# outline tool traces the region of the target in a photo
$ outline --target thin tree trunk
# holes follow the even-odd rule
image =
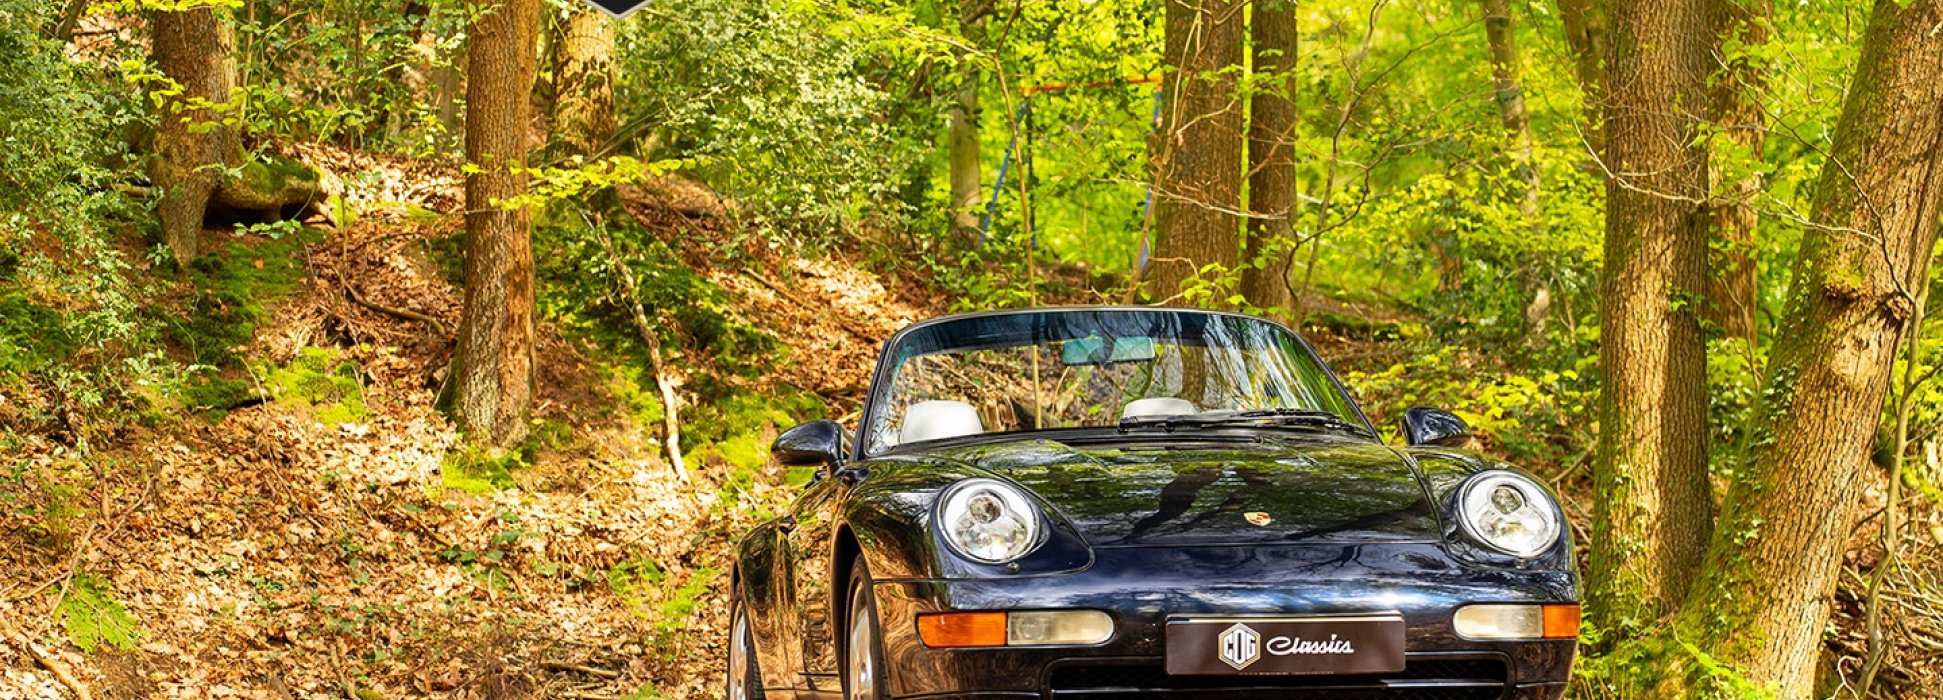
[[[214,110],[195,107],[193,101],[199,99],[221,104],[228,101],[234,83],[233,32],[215,7],[205,6],[183,11],[150,11],[153,56],[163,74],[180,85],[181,92],[162,101],[155,142],[156,154],[150,165],[151,179],[163,193],[159,208],[164,238],[178,265],[185,268],[198,254],[198,238],[208,203],[220,183],[220,167],[240,160],[240,145],[236,128],[219,124],[223,116]]]
[[[1603,0],[1557,0],[1566,40],[1573,53],[1576,75],[1582,91],[1584,110],[1583,120],[1585,125],[1583,137],[1592,155],[1596,158],[1603,152],[1604,132],[1600,122],[1605,111],[1607,64],[1609,49],[1610,18]]]
[[[1281,316],[1291,313],[1293,305],[1290,272],[1295,243],[1292,221],[1296,205],[1296,175],[1293,145],[1300,118],[1294,100],[1299,81],[1296,73],[1299,36],[1296,21],[1297,0],[1261,0],[1254,9],[1252,50],[1254,70],[1271,78],[1251,99],[1249,133],[1249,216],[1241,291],[1248,304]]]
[[[1682,637],[1743,671],[1753,681],[1778,687],[1782,698],[1810,698],[1832,591],[1878,431],[1898,344],[1928,278],[1943,190],[1943,34],[1943,0],[1917,0],[1904,7],[1893,0],[1877,0],[1830,155],[1816,190],[1811,226],[1804,233],[1787,307],[1775,338],[1756,425],[1764,426],[1742,475],[1731,487],[1708,555],[1708,566],[1681,615]]]
[[[1600,438],[1594,466],[1595,507],[1589,572],[1589,611],[1602,628],[1620,636],[1639,631],[1675,609],[1699,567],[1713,513],[1707,475],[1707,407],[1703,337],[1694,302],[1704,290],[1705,240],[1696,218],[1706,191],[1704,150],[1695,144],[1700,116],[1680,105],[1705,105],[1709,41],[1707,0],[1622,0],[1614,4],[1605,162],[1610,169],[1602,295]]]
[[[658,331],[650,322],[640,297],[636,281],[603,225],[595,225],[595,233],[620,281],[620,289],[640,335],[649,352],[650,365],[664,406],[664,445],[674,470],[681,481],[687,482],[690,478],[681,447],[679,412],[681,401],[665,364]]]
[[[1757,288],[1754,235],[1759,215],[1752,201],[1764,189],[1762,176],[1757,170],[1743,174],[1723,187],[1708,204],[1706,215],[1717,244],[1710,251],[1707,318],[1731,337],[1744,339],[1751,347],[1756,341]],[[1767,86],[1761,67],[1745,57],[1729,58],[1724,52],[1733,44],[1755,46],[1769,41],[1770,0],[1718,0],[1715,4],[1717,15],[1718,76],[1714,90],[1715,121],[1735,150],[1752,155],[1745,165],[1759,165],[1766,134],[1765,113],[1760,100]]]
[[[970,60],[960,63],[961,78],[967,82],[957,91],[948,116],[949,177],[952,201],[952,233],[959,246],[967,249],[976,246],[980,237],[978,208],[982,203],[979,142],[978,69]]]
[[[1520,213],[1529,221],[1535,220],[1539,210],[1541,184],[1534,160],[1534,148],[1520,74],[1520,63],[1515,40],[1515,29],[1508,0],[1481,0],[1492,70],[1495,101],[1498,106],[1502,126],[1511,139],[1511,153],[1518,170],[1517,175],[1524,186],[1520,202]]]
[[[391,101],[386,110],[385,125],[387,142],[393,142],[411,126],[409,120],[417,98],[423,95],[427,77],[414,60],[430,53],[423,49],[431,32],[426,30],[431,9],[429,0],[407,0],[400,11],[400,17],[407,25],[419,28],[412,45],[393,58],[385,70],[386,80],[402,86],[410,99]]]
[[[540,0],[490,0],[467,7],[478,19],[472,29],[467,63],[466,148],[468,162],[481,170],[466,177],[467,228],[463,313],[455,359],[455,398],[458,421],[471,440],[504,449],[524,439],[534,391],[535,305],[530,213],[524,208],[508,209],[498,203],[526,192],[527,178],[522,172],[529,149],[530,100],[536,70],[535,46]]]
[[[1171,0],[1165,4],[1166,63],[1174,69],[1167,78],[1155,184],[1155,245],[1142,283],[1153,300],[1176,304],[1226,304],[1220,289],[1213,299],[1192,299],[1181,296],[1202,267],[1214,264],[1231,275],[1236,269],[1240,252],[1244,108],[1236,91],[1236,68],[1240,65],[1246,3],[1241,0]]]
[[[61,44],[67,43],[72,37],[91,0],[67,0],[57,18],[49,27],[47,33],[48,37]]]
[[[1510,150],[1516,175],[1523,186],[1519,196],[1519,210],[1524,223],[1535,236],[1541,234],[1544,228],[1540,216],[1541,182],[1535,159],[1529,116],[1524,97],[1514,24],[1508,0],[1480,0],[1492,69],[1495,101],[1499,110],[1501,125],[1510,141]],[[1540,259],[1526,259],[1521,264],[1520,283],[1529,300],[1524,313],[1528,339],[1540,339],[1550,316],[1551,292]]]
[[[979,91],[981,84],[981,74],[977,57],[962,51],[958,56],[959,87],[948,115],[949,178],[952,206],[952,237],[960,247],[968,249],[978,244],[980,238],[978,209],[983,202],[981,187],[981,176]],[[983,18],[992,5],[986,0],[963,0],[960,10],[960,32],[966,42],[976,44],[982,39]]]
[[[553,129],[566,153],[592,158],[600,156],[608,149],[617,129],[615,102],[614,20],[588,6],[578,6],[568,12],[561,26],[559,39],[554,48],[554,100]]]
[[[438,122],[448,138],[460,132],[464,127],[461,111],[460,98],[464,92],[464,67],[468,63],[466,46],[461,45],[451,57],[440,63],[436,63],[431,69]]]

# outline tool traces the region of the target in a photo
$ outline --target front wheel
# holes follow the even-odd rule
[[[763,700],[764,696],[752,629],[744,606],[738,599],[731,603],[731,620],[726,669],[726,700]]]
[[[885,689],[881,638],[868,570],[861,558],[853,565],[850,580],[849,601],[847,621],[844,686],[846,700],[880,700]]]

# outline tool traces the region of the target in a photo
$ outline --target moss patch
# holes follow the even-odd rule
[[[320,422],[330,425],[361,422],[368,416],[358,364],[341,358],[335,349],[306,347],[286,366],[266,370],[264,380],[266,389],[275,400],[307,407],[313,417]]]
[[[526,466],[528,456],[520,451],[501,452],[482,446],[469,446],[460,450],[449,453],[442,463],[441,478],[444,488],[459,490],[476,495],[486,495],[502,489],[514,488],[517,484],[512,476],[513,471]]]
[[[32,303],[19,288],[0,289],[0,375],[21,375],[45,366],[48,362],[70,355],[75,347],[67,336],[65,322],[62,316],[51,308]]]
[[[180,316],[167,319],[167,337],[186,351],[194,364],[225,368],[241,365],[236,349],[252,340],[257,326],[268,317],[268,305],[288,294],[305,276],[302,245],[322,239],[322,232],[306,229],[297,235],[264,240],[254,245],[227,245],[197,258],[190,269],[192,295],[183,305]]]
[[[685,422],[696,426],[691,433],[694,444],[700,446],[692,452],[695,461],[717,460],[729,465],[729,473],[722,483],[724,495],[729,496],[751,485],[768,464],[770,443],[778,431],[825,416],[825,408],[821,400],[813,394],[754,395],[744,393],[709,405],[698,407],[693,417],[685,417]],[[785,478],[793,483],[806,483],[815,469],[790,469]],[[734,498],[725,498],[722,502],[733,503]]]

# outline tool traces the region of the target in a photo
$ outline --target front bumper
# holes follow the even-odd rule
[[[892,697],[1075,700],[1189,697],[1202,698],[1305,697],[1449,699],[1556,698],[1562,695],[1577,644],[1572,640],[1489,642],[1462,640],[1451,630],[1451,612],[1466,603],[1576,603],[1577,583],[1572,573],[1475,567],[1453,562],[1436,544],[1334,545],[1330,546],[1098,549],[1094,565],[1077,573],[971,580],[905,580],[876,582],[875,589]],[[1401,673],[1376,676],[1168,676],[1163,669],[1165,626],[1169,618],[1189,615],[1292,616],[1381,612],[1402,613],[1407,627],[1407,668]],[[917,638],[915,617],[929,611],[1091,609],[1106,611],[1115,618],[1115,637],[1098,646],[930,649]]]

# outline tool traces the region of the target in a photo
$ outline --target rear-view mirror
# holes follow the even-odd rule
[[[1157,355],[1152,337],[1135,337],[1101,338],[1095,337],[1066,341],[1061,348],[1061,363],[1068,366],[1096,365],[1151,360]]]

